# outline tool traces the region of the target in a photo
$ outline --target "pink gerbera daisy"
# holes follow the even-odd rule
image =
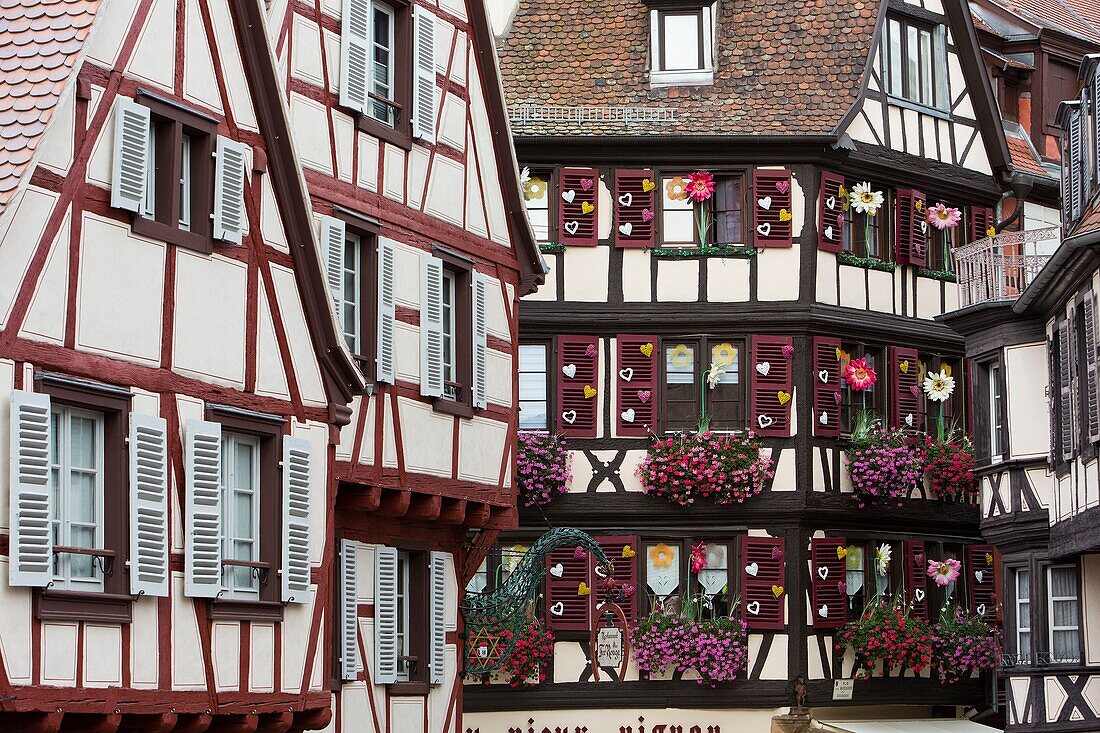
[[[960,222],[962,214],[958,208],[952,207],[948,207],[941,202],[929,208],[927,216],[928,223],[940,230],[943,230],[955,227]]]
[[[947,559],[942,561],[930,560],[928,562],[927,575],[932,578],[937,586],[944,587],[956,581],[960,574],[962,565],[960,561],[953,559]]]
[[[693,200],[697,202],[702,202],[710,199],[715,190],[715,183],[713,175],[707,172],[695,172],[687,176],[685,183],[685,190],[688,196]]]
[[[848,364],[844,371],[844,378],[846,382],[853,390],[860,391],[866,390],[873,386],[877,380],[877,376],[872,366],[868,364],[866,358],[861,359],[852,359]]]

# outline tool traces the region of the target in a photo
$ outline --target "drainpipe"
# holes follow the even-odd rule
[[[1030,176],[1025,177],[1020,175],[1014,175],[1011,180],[1011,191],[1003,194],[1001,199],[999,205],[1003,203],[1009,196],[1013,197],[1017,202],[1014,213],[1007,219],[995,225],[995,229],[998,235],[1006,228],[1016,222],[1022,214],[1024,201],[1031,191],[1033,187],[1033,182]]]

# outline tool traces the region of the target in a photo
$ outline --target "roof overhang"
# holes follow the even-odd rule
[[[965,719],[917,719],[913,720],[874,720],[843,722],[830,722],[818,721],[817,729],[834,733],[992,733],[1000,730]]]

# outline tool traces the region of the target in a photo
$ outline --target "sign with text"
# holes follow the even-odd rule
[[[599,666],[617,668],[621,665],[623,656],[623,633],[621,629],[616,627],[603,627],[597,631],[597,658]]]
[[[845,700],[853,700],[854,680],[850,679],[844,680],[834,680],[833,701]]]

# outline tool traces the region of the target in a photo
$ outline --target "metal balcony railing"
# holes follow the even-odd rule
[[[952,250],[960,295],[960,307],[1015,299],[1023,292],[1050,258],[1060,241],[1060,227],[1050,227],[1019,232],[1009,232],[981,239]]]

